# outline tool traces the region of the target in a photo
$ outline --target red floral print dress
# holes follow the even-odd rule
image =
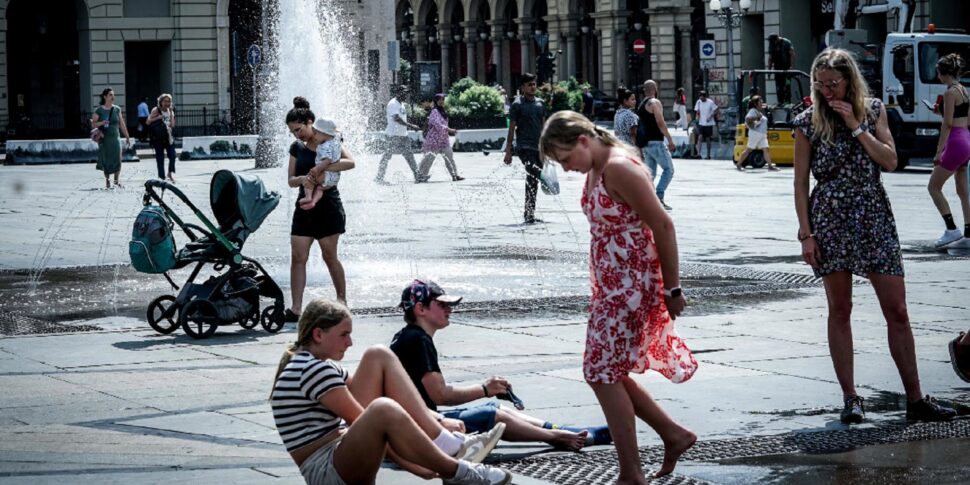
[[[697,369],[698,363],[684,342],[676,333],[664,301],[662,272],[652,231],[640,222],[640,218],[631,207],[610,198],[601,178],[591,190],[586,184],[581,204],[590,224],[590,279],[592,292],[583,367],[585,380],[592,383],[617,383],[630,372],[643,373],[650,368],[675,383],[687,381]]]

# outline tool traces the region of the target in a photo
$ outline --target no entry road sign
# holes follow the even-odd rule
[[[646,49],[646,42],[642,39],[636,39],[633,43],[633,52],[637,54],[641,54],[645,53]]]

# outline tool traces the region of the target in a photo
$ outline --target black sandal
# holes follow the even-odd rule
[[[286,309],[284,313],[284,322],[289,323],[295,323],[299,321],[300,315],[296,314],[289,309]]]

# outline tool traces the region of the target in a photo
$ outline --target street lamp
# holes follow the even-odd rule
[[[633,25],[634,29],[638,31],[642,29],[643,25],[641,22],[634,22]]]
[[[728,92],[731,105],[726,112],[730,118],[728,121],[733,128],[734,122],[733,116],[737,107],[734,59],[733,30],[740,25],[743,16],[751,6],[751,0],[739,0],[739,9],[737,10],[732,7],[733,2],[729,0],[724,1],[725,5],[719,0],[711,0],[709,5],[712,12],[726,31],[728,63]]]

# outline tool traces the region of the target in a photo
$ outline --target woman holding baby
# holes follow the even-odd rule
[[[342,303],[346,304],[346,288],[344,270],[337,254],[339,236],[345,232],[346,217],[333,174],[355,168],[355,161],[345,149],[339,148],[339,160],[331,160],[317,155],[327,151],[326,147],[340,141],[332,122],[325,120],[318,120],[310,108],[309,102],[303,97],[295,97],[294,106],[287,114],[285,119],[288,129],[297,138],[289,149],[288,183],[291,188],[299,188],[299,195],[291,226],[291,258],[290,279],[292,303],[285,313],[287,322],[297,322],[302,311],[303,295],[306,284],[306,266],[310,250],[315,240],[320,245],[323,258],[332,279],[337,299]],[[318,200],[312,203],[314,193],[306,191],[305,187],[314,187],[314,191],[323,191]]]

